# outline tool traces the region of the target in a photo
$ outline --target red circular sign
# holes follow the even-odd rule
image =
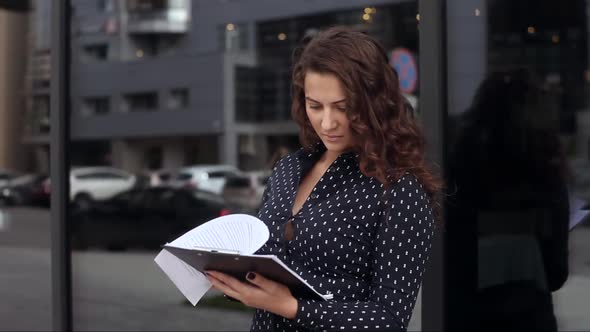
[[[416,62],[414,57],[412,53],[408,50],[404,48],[395,48],[391,53],[390,64],[396,71],[398,75],[399,81],[400,90],[404,93],[412,94],[416,90],[418,78],[418,74]]]

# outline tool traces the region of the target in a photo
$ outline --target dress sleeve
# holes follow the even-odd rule
[[[421,283],[434,233],[434,220],[429,199],[423,187],[414,176],[406,175],[388,189],[382,212],[381,223],[377,230],[372,253],[372,277],[368,297],[363,301],[346,302],[330,301],[318,301],[299,299],[297,314],[293,321],[297,324],[309,329],[328,330],[370,330],[405,331],[411,317]]]

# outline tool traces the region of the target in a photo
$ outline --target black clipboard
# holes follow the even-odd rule
[[[314,290],[312,286],[299,277],[296,273],[280,262],[276,256],[268,255],[242,255],[236,252],[202,248],[194,249],[179,248],[173,246],[165,245],[162,247],[184,262],[202,273],[206,270],[212,270],[225,273],[246,282],[246,274],[249,272],[256,272],[267,278],[281,283],[287,286],[295,297],[305,298],[315,300],[328,300],[332,298],[331,294],[323,295]]]

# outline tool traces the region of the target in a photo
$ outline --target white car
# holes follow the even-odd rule
[[[262,199],[263,193],[267,185],[268,180],[271,174],[270,170],[266,171],[253,171],[234,176],[228,178],[222,192],[222,196],[226,202],[235,204],[256,211],[259,209]]]
[[[195,166],[185,167],[179,170],[172,180],[167,183],[173,187],[186,187],[197,188],[204,191],[208,191],[216,194],[221,195],[223,189],[227,178],[242,173],[235,166],[229,165],[197,165]]]
[[[70,199],[76,203],[81,208],[87,208],[93,200],[104,200],[112,197],[121,192],[131,189],[136,185],[137,179],[134,175],[126,172],[122,170],[111,167],[82,167],[78,168],[73,168],[70,173]]]
[[[0,170],[0,187],[3,187],[9,184],[10,181],[16,177],[17,177],[17,174],[9,171],[4,170]]]

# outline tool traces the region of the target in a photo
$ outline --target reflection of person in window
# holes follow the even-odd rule
[[[566,163],[557,134],[552,128],[556,121],[550,119],[554,115],[543,100],[544,95],[528,73],[520,69],[490,74],[479,88],[470,109],[460,118],[457,139],[450,161],[450,183],[456,184],[457,191],[449,207],[448,219],[457,227],[454,231],[456,254],[451,248],[450,255],[478,252],[477,261],[465,262],[467,267],[463,282],[455,286],[466,288],[473,287],[475,297],[456,307],[477,309],[477,315],[471,315],[464,311],[457,314],[478,319],[469,327],[478,330],[557,330],[550,293],[562,287],[568,275],[568,197],[566,183]]]
[[[406,109],[399,90],[398,81],[381,46],[369,36],[343,28],[331,28],[315,36],[297,53],[293,76],[293,114],[301,129],[302,149],[281,159],[275,167],[266,190],[259,216],[269,227],[271,235],[269,240],[257,253],[277,255],[322,294],[333,293],[334,299],[326,302],[294,297],[282,284],[267,280],[255,273],[250,283],[244,283],[214,272],[210,276],[214,286],[230,296],[258,309],[253,319],[252,330],[400,330],[407,329],[425,268],[434,231],[435,214],[431,206],[440,190],[440,184],[424,164],[424,136]]]

